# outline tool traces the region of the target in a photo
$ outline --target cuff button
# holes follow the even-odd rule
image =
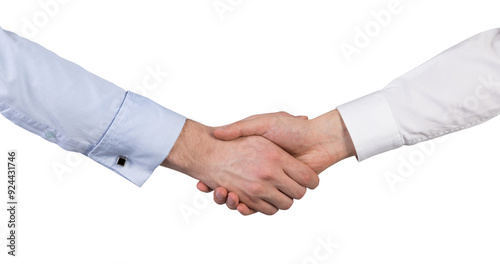
[[[119,156],[117,161],[116,164],[121,166],[124,167],[127,160],[125,157],[121,156]]]

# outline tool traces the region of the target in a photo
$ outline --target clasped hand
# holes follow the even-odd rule
[[[301,199],[306,192],[306,188],[313,189],[319,185],[318,174],[337,162],[355,154],[351,139],[337,109],[311,120],[304,116],[293,116],[284,112],[256,115],[226,126],[217,128],[208,127],[190,120],[187,121],[176,143],[162,165],[182,172],[199,180],[197,188],[204,192],[214,191],[214,201],[219,204],[226,204],[231,209],[237,209],[243,216],[259,212],[269,215],[276,213],[279,209],[286,210],[292,206],[294,199]]]

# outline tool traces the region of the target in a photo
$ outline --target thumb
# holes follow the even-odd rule
[[[232,140],[243,136],[262,135],[267,132],[269,126],[269,122],[267,118],[256,118],[258,119],[245,120],[239,121],[229,125],[223,127],[217,128],[214,132],[214,136],[219,139],[224,140]]]

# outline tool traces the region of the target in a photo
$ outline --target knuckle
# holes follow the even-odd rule
[[[275,177],[274,176],[271,169],[267,166],[262,166],[257,169],[257,177],[262,180],[267,181],[271,180]]]
[[[280,160],[282,155],[276,150],[272,150],[274,151],[269,151],[266,156],[266,159],[270,161],[271,162],[276,162]]]
[[[287,117],[291,115],[287,112],[285,111],[280,111],[276,113],[278,114],[274,116],[276,117],[277,120],[279,117]]]
[[[272,150],[267,149],[269,150],[265,152],[265,157],[267,160],[271,160],[276,159],[278,155],[276,151]]]
[[[260,177],[260,179],[266,182],[270,182],[273,181],[274,178],[272,174],[268,173],[264,173],[266,174],[262,174]]]
[[[312,183],[313,177],[309,174],[303,173],[301,179],[302,177],[302,182],[306,185],[310,185]]]
[[[264,188],[261,184],[255,183],[248,185],[248,193],[252,196],[259,196],[263,193],[264,189]]]

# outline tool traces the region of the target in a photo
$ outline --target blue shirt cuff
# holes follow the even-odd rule
[[[186,119],[185,117],[163,107],[151,100],[140,95],[131,92],[127,92],[123,102],[115,117],[107,130],[96,146],[89,152],[88,157],[107,167],[138,186],[142,186],[154,171],[164,160],[168,155],[182,130]]]

